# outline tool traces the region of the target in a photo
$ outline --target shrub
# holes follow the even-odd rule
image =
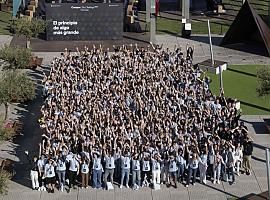
[[[4,170],[1,170],[0,168],[0,194],[6,194],[7,192],[8,186],[8,182],[11,177],[11,174],[8,172]]]
[[[8,107],[9,103],[23,103],[30,100],[33,100],[35,96],[35,90],[36,86],[35,82],[24,73],[16,71],[6,71],[3,75],[2,79],[0,81],[0,104],[4,104],[6,109],[5,114],[5,119],[7,119],[8,113]]]
[[[5,62],[5,66],[4,64],[3,69],[23,69],[28,68],[31,55],[31,50],[26,48],[12,47],[5,45],[0,50],[0,59],[4,60]]]
[[[258,84],[257,91],[259,96],[265,96],[270,95],[270,66],[264,66],[266,67],[261,67],[261,68],[257,70],[257,74],[258,80],[259,86]]]
[[[21,18],[14,20],[13,23],[12,22],[11,27],[15,34],[19,36],[23,35],[24,36],[28,39],[29,39],[32,37],[37,37],[39,34],[44,32],[47,25],[46,21],[45,21],[41,19],[33,18],[31,21],[26,18]]]

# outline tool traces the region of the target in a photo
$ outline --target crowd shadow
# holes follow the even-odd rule
[[[41,140],[41,130],[38,123],[38,119],[41,117],[40,109],[43,103],[42,94],[42,87],[41,83],[43,76],[43,72],[48,70],[48,67],[40,68],[40,67],[36,70],[31,70],[27,72],[31,78],[35,81],[37,85],[36,90],[36,94],[35,99],[24,104],[18,104],[14,111],[17,115],[17,119],[23,123],[23,135],[16,137],[13,141],[14,147],[12,154],[15,154],[17,158],[14,162],[14,166],[15,174],[11,180],[21,185],[26,187],[31,188],[31,183],[29,173],[30,175],[30,165],[26,155],[25,154],[25,150],[29,151],[30,158],[33,158],[34,155],[38,155],[39,149],[38,145]]]
[[[262,122],[252,122],[242,119],[240,120],[243,121],[243,122],[251,124],[254,129],[256,133],[257,134],[261,135],[265,134],[269,134],[269,133],[266,126],[265,122],[261,121]],[[258,106],[252,104],[248,104],[248,106],[255,107],[253,108],[257,108],[259,109]],[[244,104],[246,103],[242,103],[240,100],[241,104]],[[268,108],[263,108],[266,109]]]

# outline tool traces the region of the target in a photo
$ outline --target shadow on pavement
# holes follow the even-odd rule
[[[12,180],[13,181],[23,186],[31,188],[31,183],[29,174],[30,166],[24,151],[28,150],[31,159],[34,155],[38,155],[39,147],[38,149],[38,144],[41,140],[41,130],[38,123],[38,120],[41,114],[40,109],[43,103],[42,94],[42,87],[41,83],[43,76],[43,71],[46,71],[48,69],[45,67],[43,68],[39,68],[34,71],[31,70],[27,72],[36,82],[37,86],[36,89],[36,96],[34,100],[29,102],[25,104],[19,104],[17,109],[14,110],[18,117],[17,119],[24,123],[23,130],[23,136],[17,137],[19,138],[14,139],[13,143],[14,143],[16,147],[14,150],[19,161],[14,163],[14,169],[16,173]]]

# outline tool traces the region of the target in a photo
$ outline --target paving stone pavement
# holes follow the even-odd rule
[[[10,106],[10,117],[22,120],[25,124],[24,129],[24,135],[13,142],[6,142],[0,145],[0,158],[9,158],[16,162],[15,169],[17,173],[14,178],[10,181],[8,194],[4,196],[0,196],[1,200],[26,200],[24,199],[34,200],[38,199],[43,200],[82,200],[86,199],[93,200],[111,199],[118,200],[135,200],[139,199],[146,200],[150,199],[155,200],[197,199],[218,200],[244,197],[248,195],[260,193],[267,190],[265,155],[265,147],[270,148],[270,134],[266,132],[263,122],[264,118],[270,118],[270,114],[267,116],[242,116],[241,120],[245,122],[249,129],[251,135],[254,139],[255,144],[254,153],[252,159],[252,172],[251,176],[240,175],[240,177],[236,176],[236,184],[232,186],[223,182],[219,185],[215,185],[210,182],[206,185],[197,184],[186,189],[183,185],[179,184],[177,189],[171,188],[167,188],[163,186],[161,190],[157,191],[148,188],[144,188],[138,191],[134,191],[130,189],[120,189],[116,186],[114,191],[95,190],[91,188],[84,190],[81,189],[73,190],[68,194],[66,192],[62,193],[58,191],[54,194],[49,194],[45,192],[32,191],[29,177],[29,173],[26,167],[26,159],[23,152],[27,149],[31,149],[31,152],[35,152],[37,145],[40,140],[40,130],[36,122],[40,114],[39,110],[43,100],[40,94],[40,86],[39,84],[37,98],[32,102],[26,105],[17,104]],[[188,42],[192,44],[192,41],[172,36],[156,36],[159,42],[171,48],[178,43],[184,46]],[[214,47],[217,56],[223,57],[225,60],[229,59],[229,63],[237,64],[241,64],[242,60],[237,60],[237,55],[234,55],[234,50],[229,50],[219,47]],[[195,60],[200,60],[208,58],[208,52],[209,48],[206,43],[199,42],[195,42]],[[53,57],[60,55],[60,53],[49,53],[35,52],[35,54],[44,58],[44,65],[48,65]],[[40,80],[43,72],[47,72],[48,68],[44,67],[28,73],[33,77]],[[270,59],[263,57],[251,55],[250,62],[256,62],[261,59],[266,63],[270,63]],[[239,51],[238,54],[249,59],[249,55]],[[0,114],[4,109],[0,106]],[[0,38],[0,46],[1,44],[1,36]]]
[[[210,49],[207,35],[192,35],[190,39],[186,39],[178,36],[166,35],[157,35],[156,38],[157,44],[163,44],[163,47],[173,49],[175,45],[181,46],[185,50],[187,42],[188,43],[195,46],[194,57],[194,64],[198,63],[210,58]],[[212,37],[214,59],[224,61],[229,63],[227,64],[270,64],[270,58],[268,57],[258,55],[254,54],[222,47],[218,46],[223,36],[214,34]]]

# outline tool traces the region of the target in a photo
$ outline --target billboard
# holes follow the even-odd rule
[[[55,3],[53,4],[45,4],[46,14],[46,20],[48,21],[48,25],[46,30],[47,40],[108,40],[121,39],[123,36],[123,3],[75,3]]]

